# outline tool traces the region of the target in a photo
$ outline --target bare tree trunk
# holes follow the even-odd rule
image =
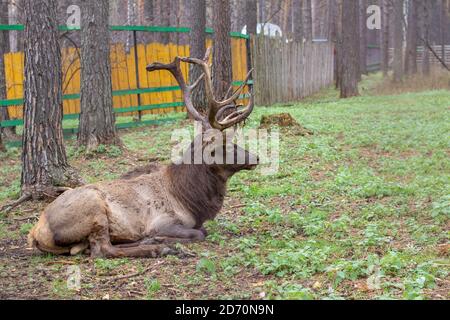
[[[189,8],[189,22],[191,31],[190,36],[190,55],[191,57],[203,59],[206,51],[206,35],[205,31],[206,25],[206,0],[191,0]],[[204,87],[204,81],[202,81],[192,95],[193,104],[200,113],[206,114],[207,106]],[[200,77],[204,71],[197,65],[192,65],[190,71],[190,79],[191,83]],[[189,112],[187,116],[190,116]]]
[[[4,152],[6,149],[4,145],[3,144],[2,134],[0,131],[0,152]]]
[[[154,16],[154,0],[145,0],[144,3],[144,20],[147,25],[151,25],[153,24]]]
[[[246,4],[245,1],[237,0],[229,0],[230,1],[231,15],[231,31],[234,32],[240,32],[244,26],[246,24],[244,20],[245,14],[245,8]]]
[[[180,0],[170,0],[170,9],[169,22],[169,26],[174,27],[180,27],[180,20],[181,16],[180,7]],[[178,45],[180,44],[180,40],[183,35],[182,33],[169,33],[169,43],[174,43]]]
[[[304,5],[304,9],[303,7],[304,15],[304,21],[303,19],[304,25],[304,35],[307,41],[311,41],[313,38],[313,31],[312,10],[312,0],[305,0],[303,1]]]
[[[0,100],[3,100],[7,99],[7,91],[5,75],[4,55],[9,52],[10,44],[9,34],[8,31],[0,31]],[[0,0],[0,24],[9,24],[9,19],[8,0]],[[7,107],[0,107],[0,122],[7,120],[9,120],[9,116],[8,112]],[[9,128],[2,128],[0,124],[0,152],[1,152],[6,150],[3,144],[2,136],[4,135]]]
[[[24,123],[22,161],[22,175],[21,182],[23,195],[30,195],[34,198],[40,198],[56,194],[55,186],[66,186],[73,187],[79,185],[81,181],[75,172],[68,164],[64,147],[62,124],[62,82],[61,59],[56,14],[57,0],[24,0],[26,22],[25,27],[25,46]]]
[[[366,11],[368,6],[367,0],[360,0],[359,7],[360,5],[360,24],[359,22],[360,28],[360,74],[367,74],[367,27],[366,23],[367,19],[367,15]]]
[[[170,1],[168,0],[162,0],[160,6],[160,13],[161,25],[164,26],[170,26],[170,22],[171,10]],[[161,43],[166,44],[170,43],[170,33],[161,33]]]
[[[354,0],[343,0],[342,15],[342,54],[341,58],[342,62],[342,75],[340,88],[341,90],[341,98],[347,98],[359,95],[358,88],[359,54],[359,44],[357,40],[358,36],[359,22],[358,18],[359,14],[358,6]]]
[[[119,9],[119,0],[110,0],[110,15],[109,13],[110,19],[110,24],[113,25],[118,25],[120,24]]]
[[[430,39],[431,12],[431,5],[429,1],[421,2],[421,8],[420,12],[422,13],[420,18],[421,22],[421,32],[422,44],[424,48],[423,52],[422,63],[422,73],[425,75],[429,75],[431,71],[430,64],[430,51],[428,47]]]
[[[395,17],[394,22],[394,60],[393,64],[394,74],[394,82],[401,82],[404,74],[403,65],[404,67],[403,60],[403,17],[404,19],[403,12],[403,8],[404,0],[393,0],[394,6],[394,13]]]
[[[137,17],[137,11],[136,4],[137,6],[136,0],[127,0],[127,25],[131,26],[132,25],[136,25]],[[133,33],[131,32],[127,32],[126,48],[126,52],[129,53],[134,44],[133,37]]]
[[[109,11],[108,0],[100,0],[96,1],[82,0],[82,6],[83,6],[81,38],[82,38],[81,61],[81,106],[80,121],[78,137],[78,145],[87,147],[87,151],[95,149],[101,144],[115,144],[119,145],[120,141],[116,133],[115,124],[115,118],[113,113],[112,102],[111,64],[110,59],[110,35],[108,25],[108,17]]]
[[[215,29],[214,40],[213,67],[213,85],[215,89],[217,99],[223,99],[225,96],[232,81],[232,68],[231,45],[231,40],[229,35],[230,31],[230,6],[228,0],[215,0],[213,5],[214,23],[214,31]]]
[[[80,0],[58,0],[58,7],[57,11],[58,15],[58,25],[66,25],[68,17],[67,10],[71,5],[80,5]],[[70,32],[64,32],[64,36],[60,38],[60,46],[64,48],[71,47],[79,47],[80,41],[80,36],[79,32],[72,31]],[[63,79],[65,76],[63,73]]]
[[[7,89],[5,75],[4,55],[10,51],[10,39],[8,31],[0,31],[0,100],[4,100],[7,99]],[[0,0],[0,24],[9,24],[8,9],[8,0]],[[7,137],[15,137],[15,127],[0,128],[0,137],[3,133]],[[0,122],[10,120],[7,107],[0,107]]]
[[[245,22],[247,26],[247,34],[253,34],[253,35],[257,34],[257,0],[247,0],[245,4]]]
[[[389,42],[390,26],[389,22],[390,18],[390,7],[389,0],[382,0],[382,27],[381,38],[382,64],[382,68],[383,76],[386,77],[388,76],[389,66]]]
[[[0,31],[0,100],[4,100],[8,97],[6,96],[7,91],[5,75],[4,55],[9,51],[9,35],[8,31]],[[8,24],[8,0],[0,0],[0,24]],[[9,120],[9,116],[8,112],[7,107],[0,107],[0,122],[7,120]],[[5,131],[6,134],[6,128],[2,128],[0,124],[0,151],[4,151],[4,147],[2,141],[2,136]]]
[[[281,20],[280,18],[282,9],[283,2],[288,0],[271,0],[267,1],[269,5],[268,14],[264,23],[271,23],[279,25]]]
[[[189,26],[190,22],[189,23],[190,16],[189,18],[189,13],[191,5],[191,1],[187,0],[180,0],[180,26],[183,27]],[[187,45],[189,44],[189,34],[185,34],[181,33],[179,36],[180,40],[180,44]],[[206,9],[205,10],[205,29],[206,27]],[[206,7],[206,3],[205,6]]]
[[[10,51],[10,39],[8,31],[0,31],[0,100],[4,100],[7,99],[7,87],[6,83],[5,72],[4,55]],[[0,0],[0,24],[9,24],[9,10],[8,6],[9,0]],[[15,132],[15,128],[7,127],[3,129],[0,124],[0,152],[6,150],[3,144],[2,137],[3,135],[7,136],[8,135],[12,136]],[[0,107],[0,122],[9,120],[8,107]]]
[[[417,39],[418,27],[417,0],[409,0],[408,2],[407,35],[407,41],[405,63],[405,74],[409,75],[417,73]]]
[[[259,23],[264,23],[266,18],[266,13],[265,0],[258,0],[258,13]]]
[[[331,9],[333,16],[332,22],[334,31],[332,36],[334,36],[335,46],[334,59],[335,57],[334,69],[335,67],[334,73],[335,79],[335,88],[338,89],[340,88],[342,75],[342,59],[341,61],[342,52],[342,1],[338,0],[331,0]]]
[[[143,0],[143,24],[149,26],[151,26],[155,24],[155,0]],[[144,32],[140,34],[140,37],[146,44],[154,41],[156,35],[150,32]]]
[[[360,54],[361,46],[361,41],[362,35],[360,25],[360,18],[361,20],[360,13],[360,0],[356,0],[354,4],[355,7],[356,5],[357,15],[357,23],[356,28],[357,36],[355,40],[355,44],[358,48],[358,53],[357,72],[357,80],[359,83],[362,79],[361,62],[361,52]]]
[[[297,43],[303,41],[303,10],[302,12],[303,4],[304,0],[293,0],[293,9],[292,7],[293,13],[293,26],[294,39]]]
[[[9,19],[9,24],[24,24],[24,19],[25,19],[23,10],[24,4],[24,0],[15,0],[13,5],[11,5],[11,9]],[[24,41],[22,31],[9,31],[10,41],[10,48],[11,52],[18,52],[23,50],[23,43]]]
[[[291,34],[291,28],[288,27],[289,25],[291,15],[292,5],[292,0],[284,0],[281,5],[282,7],[282,19],[281,17],[282,22],[281,27],[284,33],[285,38],[286,37]]]

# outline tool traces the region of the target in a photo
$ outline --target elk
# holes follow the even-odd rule
[[[234,160],[239,152],[245,153],[245,163],[219,164],[215,163],[155,165],[131,173],[118,180],[88,185],[66,191],[46,207],[37,223],[30,232],[28,237],[30,246],[44,252],[75,255],[84,252],[90,252],[91,257],[155,257],[178,253],[172,249],[171,244],[204,240],[207,234],[203,226],[205,221],[215,218],[223,206],[227,180],[239,171],[254,169],[258,163],[257,158],[246,150],[233,143],[218,143],[206,138],[201,144],[201,149],[214,143],[214,152],[231,153]],[[243,84],[233,93],[231,87],[224,101],[217,101],[213,91],[211,77],[211,67],[208,63],[211,49],[208,49],[204,59],[176,57],[171,64],[154,63],[146,67],[148,72],[164,70],[172,74],[180,86],[187,111],[196,121],[200,121],[205,129],[222,131],[235,126],[245,120],[252,112],[254,105],[252,93],[247,106],[237,105],[236,101],[242,92],[250,76],[251,70]],[[208,107],[206,115],[200,114],[193,105],[190,94],[203,79]],[[180,68],[181,62],[197,65],[201,67],[203,72],[202,76],[189,86],[186,82]],[[185,154],[191,153],[193,142]]]

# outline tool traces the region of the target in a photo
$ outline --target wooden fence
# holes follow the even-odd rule
[[[146,114],[166,113],[176,111],[184,111],[181,92],[175,80],[169,72],[159,71],[151,73],[146,72],[146,66],[151,63],[157,61],[165,63],[171,62],[175,56],[189,56],[189,46],[185,45],[151,43],[149,44],[138,44],[137,49],[133,47],[127,52],[124,44],[115,44],[111,46],[112,79],[113,91],[113,104],[115,115],[135,115],[139,112]],[[24,56],[22,52],[5,54],[5,71],[7,90],[7,100],[0,101],[0,107],[7,107],[11,120],[1,122],[2,127],[22,125],[23,106]],[[79,95],[80,91],[80,69],[79,52],[74,48],[62,48],[64,101],[63,99],[64,119],[77,119],[80,111]],[[242,83],[248,71],[247,60],[247,40],[243,37],[236,36],[231,38],[232,48],[232,58],[234,86]],[[183,75],[188,76],[188,65],[182,64]],[[212,39],[207,39],[207,45],[212,46]],[[136,67],[135,50],[137,50],[138,62]],[[136,73],[137,68],[140,71],[137,78]],[[137,102],[139,94],[140,103]],[[137,84],[139,78],[139,89]]]
[[[269,105],[280,102],[295,101],[314,93],[333,82],[333,45],[329,43],[287,43],[283,40],[264,37],[255,37],[251,41],[255,86],[255,99],[257,105]],[[184,110],[181,93],[175,80],[168,72],[160,71],[148,74],[145,69],[146,65],[156,61],[167,63],[171,62],[175,56],[189,56],[189,45],[150,43],[140,44],[127,50],[124,44],[115,44],[111,46],[113,101],[114,112],[119,116],[155,114]],[[11,120],[0,122],[1,127],[22,125],[23,106],[24,56],[22,52],[6,54],[4,58],[7,90],[7,100],[0,100],[0,108],[6,107]],[[80,68],[79,51],[75,48],[66,47],[62,49],[63,75],[63,103],[64,119],[78,119],[80,108]],[[248,70],[248,36],[231,33],[233,86],[239,86],[245,78]],[[112,27],[112,31],[186,32],[190,32],[187,28],[136,27],[127,26],[125,27]],[[0,30],[23,30],[23,26],[1,26]],[[183,65],[183,73],[188,78],[188,65]],[[135,126],[134,122],[121,124],[122,127]],[[210,37],[207,41],[208,46],[213,45]],[[241,100],[248,98],[245,90]]]
[[[445,47],[444,53],[443,55],[442,45],[434,45],[430,47],[432,47],[434,52],[448,65],[446,66],[450,66],[450,45],[443,46]],[[417,63],[420,67],[421,66],[423,61],[423,56],[424,48],[423,46],[419,46],[418,48],[417,46]],[[440,62],[432,52],[429,53],[430,58],[430,62],[431,66],[441,65],[441,63]],[[389,52],[390,62],[392,65],[393,61],[393,55],[394,49],[390,47]]]
[[[333,83],[334,65],[334,49],[333,44],[327,42],[323,43],[307,43],[287,42],[281,39],[262,37],[257,36],[251,38],[252,52],[252,62],[255,69],[254,78],[254,85],[256,105],[271,105],[277,103],[296,101],[314,93],[325,87]]]

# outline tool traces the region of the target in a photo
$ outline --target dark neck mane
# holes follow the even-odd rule
[[[171,164],[168,169],[170,181],[169,189],[172,194],[196,219],[196,227],[200,227],[207,220],[211,220],[218,214],[222,207],[226,190],[226,179],[220,175],[211,167],[207,165],[189,165],[185,164],[177,165]]]

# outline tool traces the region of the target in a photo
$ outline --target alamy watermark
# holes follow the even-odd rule
[[[79,6],[77,5],[70,5],[67,9],[68,18],[66,22],[67,27],[70,29],[77,29],[81,27],[81,10]]]
[[[75,265],[76,266],[69,266],[66,271],[67,279],[66,281],[67,289],[75,291],[77,291],[81,290],[81,271],[80,267]]]
[[[377,5],[370,5],[367,9],[366,13],[369,15],[367,19],[366,25],[369,30],[381,30],[382,24],[382,22],[381,7]]]

